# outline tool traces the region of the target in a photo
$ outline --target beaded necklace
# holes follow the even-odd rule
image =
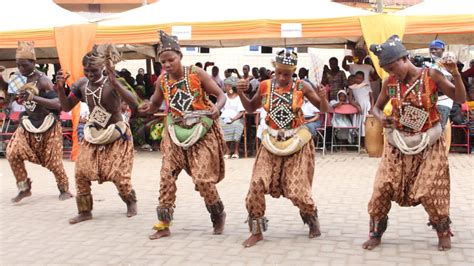
[[[289,93],[285,93],[281,95],[275,92],[276,83],[276,79],[273,79],[271,83],[270,93],[269,98],[270,98],[269,109],[269,115],[274,122],[281,128],[284,129],[295,117],[291,109],[293,101],[293,93],[296,86],[296,82],[292,80],[292,85]],[[288,98],[285,97],[285,94],[289,94]],[[278,105],[275,108],[274,105]],[[276,97],[274,100],[274,95]]]
[[[95,81],[96,84],[100,83],[100,85],[94,90],[91,89],[89,80],[87,81],[85,93],[86,97],[85,98],[86,104],[89,105],[88,98],[88,96],[92,96],[93,104],[95,106],[101,106],[99,107],[104,108],[101,104],[101,100],[103,92],[103,89],[105,84],[108,79],[103,76],[96,82]]]
[[[428,117],[428,113],[425,109],[422,103],[422,92],[424,88],[423,83],[423,78],[426,70],[422,70],[419,78],[410,86],[406,85],[407,89],[403,95],[403,98],[401,95],[400,82],[397,82],[397,98],[399,107],[400,115],[400,123],[405,126],[417,132],[421,130],[426,121]],[[410,101],[403,101],[411,92],[415,93],[417,100],[417,106],[413,106]]]
[[[410,105],[410,102],[401,101],[404,99],[414,90],[416,94],[417,98],[417,102],[418,106],[421,106],[423,110],[425,109],[422,104],[422,91],[424,87],[423,84],[423,77],[424,72],[423,70],[419,78],[410,86],[407,84],[404,85],[408,88],[407,89],[403,95],[402,99],[401,93],[400,82],[397,82],[397,98],[399,105],[400,113],[402,114],[403,112],[403,108],[401,108],[405,105]]]
[[[170,100],[170,107],[174,110],[182,114],[185,112],[189,111],[192,102],[194,98],[190,91],[189,78],[188,67],[183,67],[184,74],[183,78],[175,82],[171,85],[169,85],[169,74],[165,72],[164,80],[168,96]],[[171,90],[174,86],[178,89],[174,94],[171,99],[170,99],[171,95]],[[176,86],[184,83],[184,90],[179,85],[179,88]]]

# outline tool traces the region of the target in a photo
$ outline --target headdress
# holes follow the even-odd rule
[[[380,66],[384,66],[394,62],[400,58],[408,55],[408,51],[406,49],[403,45],[398,35],[393,35],[383,43],[378,45],[374,44],[370,45],[370,50],[378,57]]]
[[[18,41],[18,47],[16,51],[16,59],[23,59],[36,60],[36,58],[34,46],[34,42],[32,41]]]
[[[158,47],[157,53],[157,57],[162,53],[166,51],[174,51],[180,54],[181,54],[180,46],[178,40],[176,36],[171,36],[165,33],[164,31],[160,30],[159,33],[160,43]]]
[[[432,48],[436,48],[445,49],[445,43],[443,41],[436,39],[437,40],[433,40],[430,44],[429,46],[430,50]]]
[[[91,51],[85,55],[85,59],[86,57],[88,59],[88,63],[99,66],[105,66],[106,61],[109,60],[110,62],[110,66],[114,66],[119,62],[123,60],[121,55],[113,44],[101,44],[99,45],[94,45]]]
[[[281,50],[281,51],[277,53],[275,60],[273,63],[274,66],[284,67],[295,70],[297,65],[297,59],[298,57],[296,52],[291,51]]]

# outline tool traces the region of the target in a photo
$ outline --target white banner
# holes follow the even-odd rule
[[[174,36],[178,37],[178,40],[187,40],[191,39],[192,35],[192,26],[172,26],[172,30],[171,34]]]
[[[302,37],[302,24],[300,23],[285,23],[281,24],[281,37],[286,38],[295,38]]]

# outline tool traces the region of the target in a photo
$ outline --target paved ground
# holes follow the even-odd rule
[[[390,214],[390,223],[381,247],[373,251],[362,250],[360,246],[367,236],[368,224],[367,205],[372,189],[373,179],[379,160],[351,153],[328,155],[322,158],[318,154],[316,175],[313,191],[319,210],[322,233],[320,238],[312,240],[307,239],[307,228],[301,221],[297,209],[286,199],[267,199],[267,216],[270,221],[265,240],[249,250],[242,248],[241,242],[248,236],[244,201],[254,159],[229,160],[226,165],[227,176],[218,186],[228,214],[225,235],[213,236],[210,221],[203,202],[195,191],[189,177],[182,172],[178,181],[178,196],[172,237],[166,239],[151,241],[146,238],[156,220],[156,208],[161,157],[159,153],[137,153],[133,174],[133,182],[139,199],[139,215],[132,218],[125,218],[125,206],[111,183],[93,185],[94,205],[94,220],[71,226],[66,221],[77,213],[74,199],[61,202],[57,199],[56,185],[52,174],[36,165],[27,165],[33,180],[33,196],[13,206],[9,201],[17,192],[13,177],[7,162],[4,158],[0,159],[0,265],[21,264],[98,264],[128,264],[137,265],[158,264],[175,265],[179,264],[196,265],[222,264],[241,265],[313,265],[371,264],[376,265],[431,265],[435,264],[474,265],[473,176],[474,157],[458,154],[450,155],[452,184],[451,215],[455,234],[452,251],[440,252],[436,250],[437,238],[434,232],[426,226],[427,216],[422,207],[400,208],[394,205]],[[66,160],[65,165],[72,184],[74,164]]]

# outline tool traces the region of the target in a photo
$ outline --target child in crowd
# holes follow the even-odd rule
[[[354,106],[359,110],[359,114],[354,115],[353,120],[354,125],[359,127],[361,131],[361,142],[364,143],[365,131],[365,121],[368,114],[372,112],[372,108],[374,105],[374,100],[371,88],[369,83],[365,82],[364,72],[358,71],[355,75],[354,80],[354,84],[350,85],[348,93],[349,95],[349,99]]]

